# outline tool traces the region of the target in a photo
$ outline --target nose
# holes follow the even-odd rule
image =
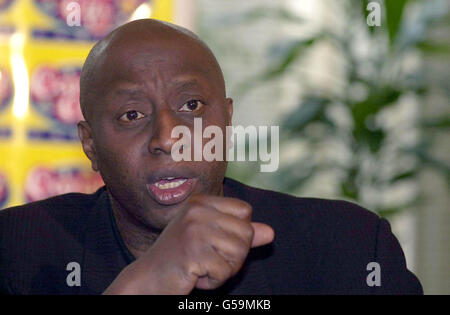
[[[152,136],[149,142],[149,152],[153,154],[166,154],[170,155],[173,144],[179,139],[173,138],[172,140],[171,135],[173,128],[180,124],[180,123],[176,116],[176,113],[168,109],[163,109],[156,113],[154,123]]]

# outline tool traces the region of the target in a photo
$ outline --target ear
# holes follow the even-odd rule
[[[91,162],[92,169],[95,171],[98,171],[97,156],[95,148],[94,141],[92,137],[92,131],[89,125],[86,121],[80,121],[77,126],[78,128],[78,134],[81,141],[83,150]]]
[[[226,98],[227,111],[228,115],[228,125],[230,126],[232,125],[233,107],[233,99],[231,98]]]

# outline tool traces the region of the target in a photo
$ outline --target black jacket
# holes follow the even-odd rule
[[[422,294],[422,288],[417,278],[407,269],[403,252],[387,221],[356,205],[348,202],[309,198],[298,198],[280,193],[252,188],[230,179],[224,179],[224,196],[240,198],[253,205],[253,221],[269,223],[274,229],[276,237],[272,244],[251,250],[244,266],[238,274],[219,289],[212,291],[194,290],[193,294],[367,294]],[[5,293],[26,294],[101,294],[125,266],[134,259],[123,244],[114,221],[105,187],[91,195],[72,193],[0,211],[0,291]],[[66,280],[72,269],[65,270],[70,261],[78,263],[81,268],[81,286],[68,286]],[[367,279],[373,269],[367,270],[367,265],[372,262],[379,263],[381,286],[368,286]]]

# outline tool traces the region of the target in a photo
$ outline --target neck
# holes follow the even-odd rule
[[[109,192],[109,196],[115,220],[121,237],[126,247],[133,255],[137,259],[153,245],[160,233],[160,231],[153,230],[143,224],[137,219],[129,213],[117,202],[113,196]]]

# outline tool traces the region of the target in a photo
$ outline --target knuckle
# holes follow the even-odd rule
[[[252,213],[252,206],[248,203],[243,201],[241,207],[242,215],[246,217],[251,217]]]
[[[189,203],[193,205],[199,205],[204,203],[206,198],[207,198],[207,195],[203,194],[196,194],[190,197],[192,198],[189,199]]]
[[[183,240],[188,243],[195,240],[198,234],[199,228],[200,228],[196,221],[194,220],[187,220],[187,221],[184,225],[184,231]]]
[[[248,251],[243,245],[238,251],[237,255],[234,257],[229,259],[228,262],[230,268],[230,276],[234,276],[241,268],[245,260],[246,255],[247,256]]]
[[[226,265],[226,271],[225,275],[224,280],[226,280],[233,276],[239,269],[237,268],[236,263],[235,261],[229,261]]]
[[[221,261],[220,266],[219,265],[217,271],[216,275],[217,279],[223,282],[225,281],[233,275],[235,271],[235,262],[230,259],[226,259]]]
[[[236,198],[227,198],[231,203],[235,209],[239,209],[239,211],[241,215],[250,216],[252,212],[252,206],[247,202],[243,200]]]
[[[192,256],[194,252],[198,251],[198,242],[201,241],[201,230],[202,228],[198,221],[191,219],[185,219],[180,228],[180,236],[178,240],[182,246],[183,250],[188,256]]]
[[[189,220],[194,220],[194,221],[201,217],[202,213],[204,210],[204,208],[199,204],[191,204],[190,207],[188,207],[185,214],[185,218]]]
[[[241,243],[238,249],[238,257],[242,260],[244,260],[248,253],[250,248],[251,241],[248,243]]]
[[[187,263],[184,269],[184,273],[189,280],[192,277],[196,277],[201,276],[207,273],[207,271],[204,267],[203,265],[196,261],[192,261],[188,263]]]
[[[254,236],[255,231],[251,225],[252,224],[247,224],[245,228],[243,229],[243,233],[246,240],[247,241],[251,244],[251,242]]]

